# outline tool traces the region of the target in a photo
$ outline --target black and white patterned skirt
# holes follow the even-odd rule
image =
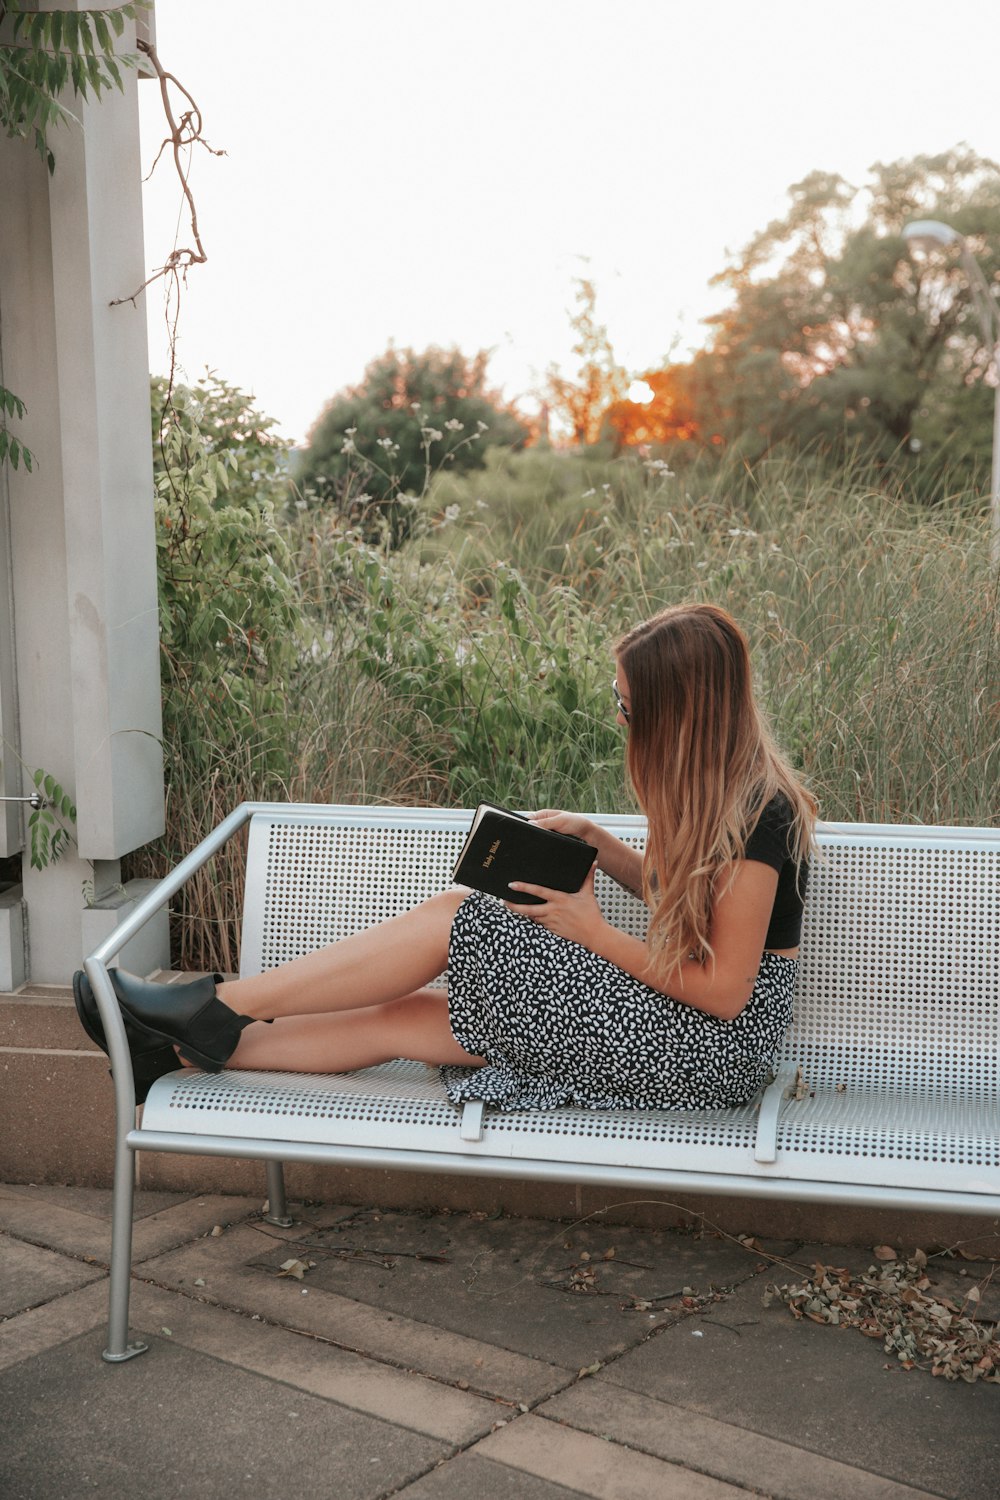
[[[445,1066],[442,1073],[449,1097],[456,1103],[480,1099],[504,1109],[551,1108],[567,1103],[592,1108],[707,1109],[747,1102],[769,1078],[777,1048],[791,1019],[796,961],[765,952],[750,1000],[735,1020],[720,1020],[646,986],[609,961],[515,913],[491,898],[474,892],[460,906],[452,928],[448,973],[450,1026],[464,1049],[487,1060],[483,1067]]]

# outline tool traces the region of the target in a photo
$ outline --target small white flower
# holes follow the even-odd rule
[[[487,502],[481,498],[477,498],[476,503],[476,508],[480,510],[487,510],[489,507]]]
[[[584,499],[592,497],[596,494],[596,490],[592,488],[584,492],[582,496]]]
[[[464,430],[464,423],[456,419],[452,418],[445,422],[445,427],[447,430],[455,432]]]
[[[342,452],[347,454],[354,453],[357,451],[353,438],[349,436],[345,436],[342,446]]]
[[[450,504],[445,508],[444,515],[444,521],[448,523],[452,522],[458,518],[461,513],[461,508],[459,504]]]
[[[488,430],[488,424],[481,420],[477,420],[477,428],[480,432],[484,432]]]
[[[441,441],[443,437],[443,432],[434,428],[427,427],[421,429],[422,436],[429,442]]]

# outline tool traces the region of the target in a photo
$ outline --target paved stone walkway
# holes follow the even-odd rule
[[[578,1224],[298,1203],[290,1230],[263,1223],[256,1198],[139,1194],[131,1326],[150,1352],[119,1367],[101,1361],[106,1313],[110,1194],[86,1189],[0,1186],[0,1493],[8,1500],[75,1500],[81,1496],[202,1497],[440,1500],[716,1500],[750,1494],[785,1500],[903,1500],[920,1495],[995,1500],[1000,1484],[1000,1385],[952,1383],[903,1367],[873,1338],[793,1318],[779,1300],[765,1307],[763,1288],[817,1262],[865,1269],[872,1253],[843,1247],[740,1243],[723,1236],[617,1227],[597,1218]],[[996,1316],[988,1263],[933,1261],[930,1275],[950,1297],[980,1283],[983,1316]],[[996,1255],[1000,1241],[986,1224],[980,1252]]]

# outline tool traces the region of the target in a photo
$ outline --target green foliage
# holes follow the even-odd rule
[[[210,384],[193,391],[175,387],[170,404],[155,411],[158,440],[155,449],[157,539],[165,736],[170,751],[201,741],[205,708],[214,711],[213,743],[224,749],[247,740],[268,742],[270,756],[282,762],[288,686],[302,647],[304,622],[288,550],[275,521],[275,509],[284,492],[269,423],[254,412],[251,400],[227,386]],[[222,420],[241,402],[246,411],[243,423]],[[154,400],[163,391],[154,384]]]
[[[720,441],[752,463],[781,444],[828,453],[838,462],[861,451],[906,473],[913,467],[913,452],[921,453],[918,482],[937,462],[966,465],[961,481],[967,486],[990,433],[978,400],[965,401],[965,393],[980,388],[993,351],[977,316],[968,273],[955,251],[918,261],[908,253],[900,231],[913,218],[943,219],[963,235],[992,288],[1000,285],[1000,167],[963,147],[944,154],[874,166],[865,189],[855,189],[837,175],[814,173],[792,188],[789,212],[756,236],[717,280],[733,293],[732,307],[715,318],[711,346],[693,361],[684,380],[704,442]],[[983,427],[971,445],[955,445],[949,417],[956,407]]]
[[[661,461],[531,451],[491,454],[485,470],[437,476],[415,514],[408,542],[375,541],[332,509],[312,507],[275,518],[291,637],[265,608],[272,630],[295,646],[259,676],[234,649],[233,631],[209,620],[207,648],[191,638],[185,659],[206,656],[183,674],[165,661],[169,836],[132,873],[162,873],[243,798],[467,806],[484,797],[519,807],[550,805],[614,812],[631,806],[610,690],[614,642],[624,628],[666,604],[689,598],[719,601],[731,609],[750,634],[761,694],[782,741],[808,777],[827,819],[988,824],[1000,821],[995,765],[1000,754],[1000,606],[989,559],[987,522],[966,492],[957,492],[951,506],[928,510],[871,464],[832,470],[814,458],[694,464],[674,476]],[[237,849],[207,870],[178,912],[176,961],[195,969],[235,969],[241,868]],[[234,485],[238,475],[203,434],[189,465],[213,517],[229,498],[212,477],[220,462]],[[225,597],[226,581],[188,579],[196,602],[179,610],[175,631]],[[170,540],[161,535],[161,566]]]
[[[482,466],[487,444],[520,448],[528,436],[527,427],[486,386],[487,355],[481,352],[470,360],[459,351],[431,348],[421,353],[391,348],[367,367],[362,383],[335,396],[320,415],[295,477],[302,490],[351,518],[360,519],[370,537],[378,535],[378,521],[388,524],[393,543],[400,543],[412,529],[414,503],[424,494],[432,474],[443,468],[468,469]]]
[[[32,451],[11,434],[7,424],[9,418],[23,419],[26,408],[22,400],[9,390],[0,384],[0,466],[8,460],[15,471],[22,460],[27,471],[32,472],[35,460]]]
[[[30,859],[32,868],[41,870],[57,862],[73,841],[71,829],[76,824],[77,810],[70,797],[56,780],[43,769],[34,771],[33,782],[40,795],[44,794],[45,801],[34,809],[28,819],[28,828],[30,839]]]
[[[15,0],[0,4],[0,22],[7,22],[7,36],[0,44],[0,127],[8,137],[31,139],[52,173],[56,163],[48,141],[49,129],[75,118],[57,97],[69,87],[77,97],[98,99],[111,87],[123,88],[121,68],[135,66],[136,56],[116,54],[114,41],[122,35],[125,22],[147,7],[138,2],[91,10],[28,10]]]
[[[477,506],[484,476],[442,477],[454,513],[426,513],[423,532],[394,554],[339,540],[364,587],[339,589],[339,609],[349,601],[352,625],[345,637],[330,635],[329,676],[365,674],[378,684],[401,745],[447,802],[502,796],[514,806],[553,802],[611,811],[622,805],[621,750],[608,691],[614,641],[623,628],[666,604],[693,598],[722,602],[750,633],[763,696],[782,741],[814,785],[827,819],[991,824],[1000,818],[1000,799],[992,769],[1000,750],[1000,618],[996,580],[989,566],[988,523],[966,494],[934,512],[887,486],[877,466],[825,471],[816,463],[771,459],[750,472],[736,462],[672,475],[657,461],[587,466],[588,493],[539,489],[535,507]],[[527,497],[527,474],[542,474],[538,453],[528,452],[504,464],[511,490]],[[566,472],[578,481],[584,466],[571,459]]]
[[[359,628],[360,670],[387,689],[395,708],[397,733],[423,745],[428,770],[441,779],[447,802],[473,806],[479,799],[523,800],[527,785],[536,804],[566,799],[585,763],[590,781],[620,780],[619,737],[606,711],[610,676],[605,621],[598,621],[573,590],[549,590],[542,606],[515,569],[497,567],[491,606],[465,593],[444,573],[444,587],[426,577],[413,589],[392,557],[367,549],[356,555],[356,576],[363,590],[363,613]]]
[[[206,456],[223,457],[228,469],[227,504],[274,512],[287,502],[289,491],[288,467],[291,443],[275,434],[276,420],[261,413],[251,397],[210,370],[203,379],[189,386],[175,388],[172,404],[178,414],[183,411],[185,423],[197,430],[198,447]],[[160,444],[168,402],[168,383],[164,377],[151,378],[151,414],[154,448],[159,468],[163,466]]]

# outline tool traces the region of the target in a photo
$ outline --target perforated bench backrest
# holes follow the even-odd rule
[[[825,824],[819,836],[824,855],[811,869],[794,1024],[785,1041],[782,1057],[801,1064],[810,1085],[996,1099],[1000,1082],[1000,831]],[[450,886],[451,871],[471,820],[469,812],[330,807],[254,816],[250,828],[241,971],[249,974],[273,967],[407,909]],[[598,897],[612,922],[642,936],[646,909],[600,876]],[[645,838],[640,818],[602,818],[620,838],[638,848]]]
[[[822,858],[811,868],[793,1026],[785,1041],[784,1056],[801,1064],[808,1083],[985,1100],[1000,1098],[1000,831],[830,824],[821,831]]]

